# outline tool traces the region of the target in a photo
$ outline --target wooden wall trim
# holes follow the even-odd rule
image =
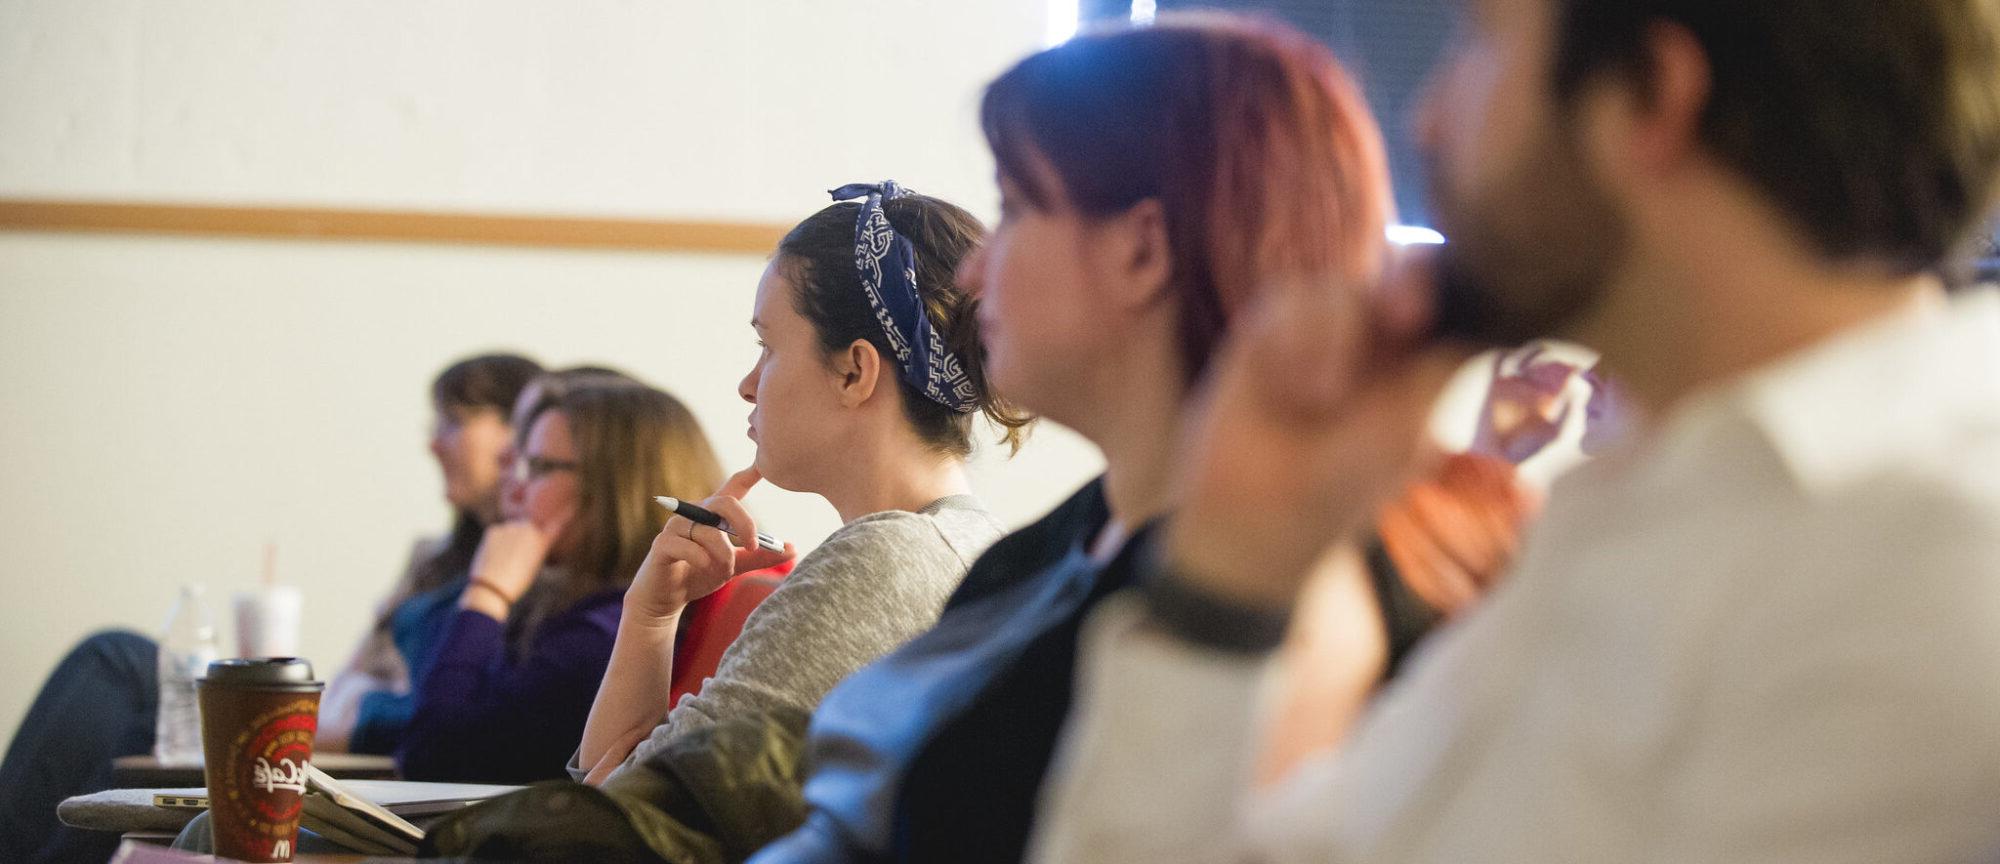
[[[0,230],[117,233],[158,233],[184,235],[319,240],[375,241],[746,254],[769,254],[789,226],[770,224],[674,220],[619,219],[538,215],[507,215],[359,209],[80,201],[0,198]]]

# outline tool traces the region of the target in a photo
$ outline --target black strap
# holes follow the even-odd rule
[[[1290,611],[1248,606],[1197,587],[1158,551],[1158,542],[1151,542],[1135,556],[1141,569],[1140,582],[1148,611],[1155,624],[1179,639],[1206,648],[1242,653],[1265,653],[1280,645],[1290,621]],[[1364,549],[1364,559],[1387,637],[1388,653],[1384,681],[1394,677],[1422,639],[1442,621],[1442,614],[1408,588],[1378,535],[1372,536]]]
[[[1418,644],[1442,619],[1440,611],[1430,606],[1408,588],[1378,534],[1370,538],[1363,554],[1382,618],[1388,643],[1388,657],[1383,680],[1392,679]]]
[[[1265,653],[1275,649],[1283,640],[1290,618],[1289,610],[1278,611],[1245,605],[1219,596],[1191,584],[1182,572],[1159,552],[1159,544],[1153,541],[1135,557],[1142,569],[1141,583],[1148,610],[1154,623],[1178,638],[1201,647],[1239,653]]]

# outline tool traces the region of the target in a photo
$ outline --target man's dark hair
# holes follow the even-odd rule
[[[2000,0],[1555,0],[1558,18],[1554,83],[1559,99],[1572,99],[1604,74],[1619,76],[1644,91],[1652,82],[1646,37],[1657,24],[1678,24],[1700,42],[1711,68],[1712,88],[1700,131],[1705,147],[1768,196],[1830,258],[1874,261],[1900,274],[1939,269],[1971,255],[2000,185]]]

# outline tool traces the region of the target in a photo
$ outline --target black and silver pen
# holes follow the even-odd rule
[[[655,496],[656,501],[673,512],[697,524],[716,528],[733,537],[738,536],[726,526],[725,521],[717,514],[697,505],[668,496]],[[758,547],[768,551],[779,553],[785,552],[784,545],[767,533],[759,531],[756,537]]]

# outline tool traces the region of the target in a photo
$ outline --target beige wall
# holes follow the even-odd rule
[[[324,3],[295,0],[0,0],[0,196],[234,202],[794,221],[821,205],[833,184],[886,177],[991,212],[990,168],[973,119],[978,85],[1041,39],[1043,5],[1015,2],[760,0],[751,3],[529,2]],[[0,577],[11,611],[0,631],[0,735],[8,736],[49,667],[75,639],[100,626],[156,630],[179,582],[203,580],[217,596],[252,584],[265,541],[277,543],[280,574],[307,591],[306,654],[324,666],[338,663],[418,534],[443,529],[447,517],[425,447],[428,378],[456,356],[504,346],[556,363],[611,362],[657,382],[687,399],[733,465],[751,455],[733,385],[755,354],[745,322],[759,257],[15,233],[0,233],[0,537],[8,553]],[[1095,454],[1064,430],[1047,428],[1013,464],[982,457],[975,483],[1008,521],[1029,519],[1097,469]],[[778,534],[809,545],[837,524],[817,500],[766,488],[750,499]]]

